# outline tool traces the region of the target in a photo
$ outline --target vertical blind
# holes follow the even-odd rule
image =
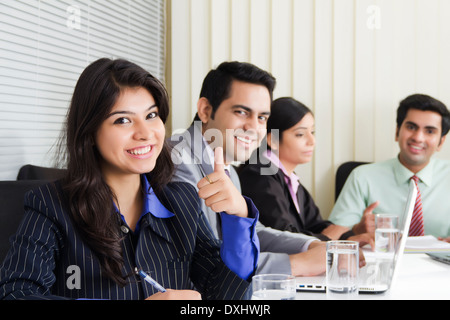
[[[138,64],[163,81],[165,70],[165,0],[58,0],[8,0],[0,2],[0,180],[14,180],[20,167],[25,164],[52,166],[53,162],[52,147],[58,139],[76,82],[80,74],[88,64],[101,57],[116,58],[125,58]]]

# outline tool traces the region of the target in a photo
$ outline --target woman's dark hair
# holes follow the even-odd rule
[[[407,97],[401,101],[399,106],[397,110],[397,128],[400,128],[407,114],[410,109],[415,109],[423,111],[432,111],[437,113],[441,115],[442,119],[442,137],[446,135],[449,131],[450,127],[450,113],[445,104],[438,100],[430,96],[422,94],[414,94]]]
[[[127,276],[122,273],[123,261],[119,228],[120,217],[114,214],[113,200],[117,198],[103,178],[100,166],[101,157],[95,145],[95,137],[100,126],[110,113],[120,94],[127,88],[135,88],[142,87],[148,90],[153,97],[158,108],[160,117],[165,124],[169,111],[168,95],[162,83],[142,68],[135,64],[125,60],[112,60],[104,58],[92,63],[83,71],[76,85],[68,113],[62,138],[59,143],[60,158],[66,163],[67,173],[62,182],[64,194],[67,200],[71,217],[78,231],[99,260],[104,273],[120,285],[125,285]],[[162,151],[157,160],[153,171],[147,174],[148,180],[155,191],[160,190],[171,178],[174,168],[170,155],[170,149],[165,141]]]
[[[271,105],[271,113],[267,122],[267,133],[271,133],[271,137],[272,141],[282,142],[283,132],[291,128],[303,119],[305,115],[312,112],[310,109],[300,102],[290,97],[282,97],[273,101]],[[238,167],[238,172],[241,172],[248,164],[256,164],[259,160],[264,164],[266,164],[267,159],[261,156],[265,150],[269,150],[271,149],[266,137],[259,148],[253,152],[249,159]]]
[[[310,109],[300,102],[292,98],[288,97],[284,97],[274,100],[272,103],[270,116],[267,122],[267,133],[269,133],[273,130],[278,130],[278,135],[280,143],[282,140],[283,132],[287,130],[295,125],[302,120],[305,115],[309,113],[313,114]]]

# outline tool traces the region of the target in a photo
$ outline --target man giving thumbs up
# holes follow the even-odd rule
[[[257,210],[249,198],[241,196],[240,181],[236,171],[231,164],[235,162],[245,162],[260,144],[266,133],[266,122],[270,114],[271,104],[275,80],[270,74],[249,63],[235,62],[224,62],[207,74],[203,82],[197,106],[197,114],[191,126],[184,133],[174,134],[169,141],[174,146],[172,157],[176,167],[174,180],[190,183],[198,188],[199,195],[202,200],[202,210],[207,218],[213,232],[217,239],[222,240],[224,245],[235,242],[237,250],[234,255],[243,257],[247,255],[240,249],[247,246],[236,244],[237,240],[244,244],[255,240],[252,231],[256,230],[260,245],[260,254],[255,274],[278,273],[298,275],[315,275],[325,272],[325,247],[318,239],[302,234],[285,232],[266,227],[258,221]],[[242,259],[235,264],[249,264]],[[223,169],[229,169],[229,179]],[[234,229],[230,221],[236,222]],[[248,223],[247,228],[243,227],[244,223]]]
[[[238,191],[229,177],[225,172],[223,150],[221,147],[217,147],[214,151],[214,172],[200,180],[198,184],[197,183],[199,197],[205,200],[206,205],[216,212],[224,212],[241,217],[248,217],[248,211],[245,200],[239,191]]]

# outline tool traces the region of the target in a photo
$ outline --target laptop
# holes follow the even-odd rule
[[[450,253],[427,253],[427,255],[431,257],[433,259],[437,261],[442,262],[448,264],[450,264]]]
[[[359,269],[359,293],[383,293],[393,286],[398,273],[399,267],[405,247],[408,236],[411,219],[413,213],[417,192],[417,188],[414,182],[410,180],[407,201],[405,205],[404,213],[399,220],[400,233],[396,248],[393,256],[388,254],[372,252],[369,248],[362,248],[367,265]],[[310,277],[296,277],[296,289],[300,292],[326,292],[326,276],[325,275]]]

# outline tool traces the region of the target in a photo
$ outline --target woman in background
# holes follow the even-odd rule
[[[294,171],[297,166],[312,161],[315,144],[315,125],[313,113],[306,106],[292,98],[285,97],[273,101],[271,112],[267,125],[267,150],[260,148],[240,170],[239,174],[242,188],[242,194],[251,198],[259,210],[261,223],[265,225],[279,230],[309,234],[323,240],[346,238],[353,235],[348,228],[337,226],[328,221],[322,219],[320,212],[309,192],[303,187]]]
[[[61,141],[61,149],[67,163],[67,173],[64,179],[51,183],[29,192],[25,198],[25,217],[13,239],[11,248],[0,270],[0,299],[185,299],[242,299],[249,284],[244,276],[235,274],[221,258],[221,245],[214,238],[200,208],[198,195],[194,187],[184,183],[169,183],[174,168],[165,138],[165,122],[169,112],[168,95],[163,85],[143,68],[125,60],[98,59],[85,69],[77,82],[66,121],[65,137]],[[140,268],[168,290],[161,292],[135,274]],[[256,267],[257,255],[255,251],[255,264],[248,266],[251,274]],[[197,291],[189,290],[194,285]],[[250,252],[254,250],[250,242]]]

